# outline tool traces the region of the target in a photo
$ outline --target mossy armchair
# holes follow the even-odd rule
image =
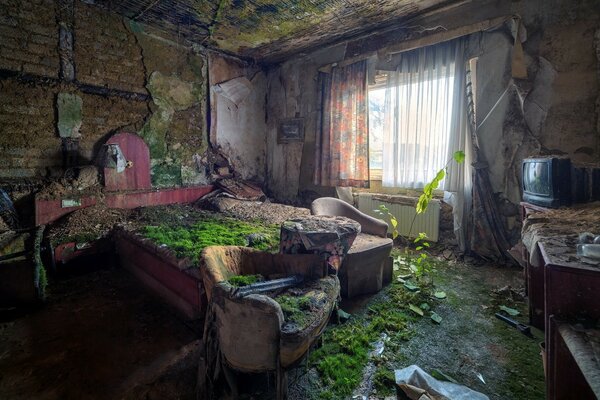
[[[339,293],[339,282],[336,276],[325,276],[326,267],[320,257],[312,254],[295,255],[273,254],[245,247],[229,246],[210,246],[202,252],[200,268],[209,304],[205,329],[206,360],[208,372],[212,370],[211,365],[219,365],[214,362],[220,353],[224,365],[243,372],[252,372],[277,371],[278,398],[285,398],[287,386],[285,379],[285,370],[293,366],[308,350],[311,345],[323,331],[336,304]],[[292,275],[302,275],[306,282],[310,282],[320,294],[319,311],[311,314],[302,324],[292,324],[287,321],[280,305],[275,299],[263,294],[250,294],[243,297],[236,297],[234,287],[227,281],[234,275],[261,275],[268,279],[274,279]],[[236,394],[236,383],[227,378],[231,390]],[[225,377],[232,375],[225,372]]]

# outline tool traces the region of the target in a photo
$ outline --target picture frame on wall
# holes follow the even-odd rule
[[[303,142],[304,138],[304,118],[288,118],[280,120],[278,132],[277,142],[280,144],[296,142]]]

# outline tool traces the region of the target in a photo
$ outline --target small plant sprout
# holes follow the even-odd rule
[[[392,227],[392,239],[395,240],[399,235],[398,226],[398,222],[396,218],[389,210],[385,205],[381,204],[382,205],[379,205],[378,209],[373,210],[374,212],[384,218],[381,219],[389,219],[390,223]]]

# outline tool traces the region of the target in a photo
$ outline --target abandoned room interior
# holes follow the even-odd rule
[[[0,0],[0,399],[313,399],[467,399],[471,400],[600,399],[600,0]]]

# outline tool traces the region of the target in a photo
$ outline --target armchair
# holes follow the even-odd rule
[[[342,297],[352,297],[363,294],[375,293],[392,281],[392,263],[390,255],[393,244],[393,240],[387,237],[388,226],[385,222],[372,217],[360,211],[351,205],[339,199],[328,197],[324,197],[312,201],[311,210],[312,215],[343,216],[352,219],[361,225],[361,231],[358,235],[343,262],[339,272]]]

